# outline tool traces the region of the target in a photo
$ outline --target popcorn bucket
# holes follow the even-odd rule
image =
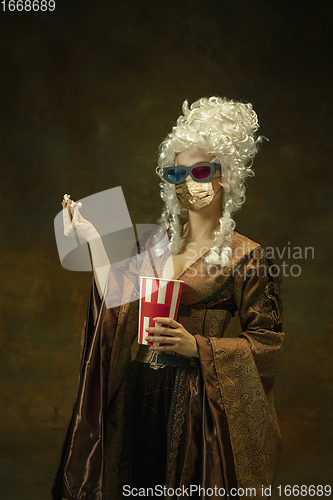
[[[167,327],[168,326],[153,322],[153,317],[167,317],[175,320],[177,316],[182,288],[183,282],[178,280],[174,280],[146,277],[140,277],[140,294],[139,317],[138,340],[139,344],[150,345],[160,345],[159,343],[147,342],[144,337],[147,335],[146,328],[150,327],[161,326]]]

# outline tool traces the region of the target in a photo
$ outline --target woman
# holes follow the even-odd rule
[[[157,172],[161,179],[161,195],[165,205],[161,220],[161,232],[168,231],[172,256],[166,250],[160,233],[148,235],[140,243],[141,252],[130,259],[122,275],[111,269],[99,235],[90,223],[82,218],[76,206],[72,224],[67,213],[67,202],[63,202],[65,233],[71,235],[74,226],[81,240],[89,241],[95,277],[84,330],[81,370],[78,392],[53,493],[53,499],[119,499],[137,495],[140,488],[168,487],[162,492],[165,498],[186,498],[190,491],[192,498],[266,498],[274,477],[281,447],[280,436],[273,403],[272,387],[278,364],[282,341],[281,304],[276,270],[258,244],[235,231],[232,215],[245,201],[245,179],[253,174],[251,167],[260,139],[254,138],[259,124],[251,105],[218,98],[199,99],[189,108],[186,100],[176,125],[161,145]],[[135,362],[131,362],[131,345],[137,334],[138,310],[138,275],[152,276],[153,271],[160,276],[179,279],[184,282],[178,321],[155,317],[156,323],[168,324],[169,328],[155,327],[147,330],[161,346],[140,346]],[[222,337],[228,323],[237,310],[243,332],[235,339]],[[106,309],[105,304],[114,293],[122,294],[122,306]],[[161,490],[153,490],[156,498]]]

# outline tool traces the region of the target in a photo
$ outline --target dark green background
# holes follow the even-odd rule
[[[134,1],[61,1],[53,13],[7,13],[1,15],[1,261],[2,265],[1,434],[2,454],[1,497],[7,500],[43,500],[48,499],[75,393],[79,363],[79,341],[92,275],[64,270],[59,263],[52,225],[65,192],[78,199],[112,187],[122,186],[133,223],[155,223],[162,207],[155,172],[157,147],[179,115],[182,102],[213,94],[252,102],[261,123],[260,132],[270,140],[264,142],[255,162],[256,177],[249,180],[247,201],[237,218],[237,228],[264,246],[314,247],[314,259],[283,259],[289,265],[301,265],[301,276],[284,278],[285,351],[275,393],[284,446],[276,484],[328,484],[331,478],[332,356],[329,301],[332,287],[330,219],[332,168],[331,36],[332,10],[330,2],[250,0]]]

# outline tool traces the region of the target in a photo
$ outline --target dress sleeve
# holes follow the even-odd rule
[[[256,487],[257,495],[249,498],[263,499],[267,497],[260,494],[262,486],[269,487],[273,482],[281,450],[281,440],[273,400],[273,384],[280,360],[283,338],[281,313],[282,307],[280,296],[280,279],[276,277],[277,269],[266,259],[264,250],[257,249],[248,256],[244,257],[234,273],[234,301],[239,313],[242,332],[235,338],[204,337],[200,335],[196,335],[203,379],[212,415],[216,425],[217,435],[223,449],[232,451],[229,455],[234,464],[238,487]]]
[[[273,381],[278,368],[282,347],[283,334],[282,329],[282,300],[280,295],[281,291],[280,287],[281,279],[278,273],[278,268],[266,257],[265,252],[262,248],[256,248],[248,256],[244,257],[234,270],[234,286],[233,299],[239,313],[241,332],[236,338],[224,338],[216,337],[202,338],[196,336],[200,354],[200,346],[205,345],[213,350],[215,360],[223,360],[225,364],[233,359],[235,363],[246,353],[246,357],[250,356],[255,364],[257,372],[261,378]]]
[[[261,378],[274,380],[278,368],[281,352],[283,336],[282,327],[282,300],[280,295],[281,291],[280,287],[281,279],[278,273],[279,269],[272,264],[265,256],[265,250],[259,248],[254,251],[250,257],[246,258],[235,274],[234,291],[234,301],[238,310],[242,331],[238,338],[246,340]]]

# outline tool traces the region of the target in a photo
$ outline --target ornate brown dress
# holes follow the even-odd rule
[[[139,275],[152,276],[151,260],[146,252],[130,260],[122,278],[122,306],[107,309],[99,297],[94,284],[90,296],[87,319],[83,331],[81,369],[77,396],[63,449],[61,462],[52,492],[54,500],[121,500],[124,485],[140,488],[164,485],[177,491],[176,495],[165,498],[184,498],[180,493],[192,485],[219,490],[213,498],[223,498],[222,491],[233,498],[260,499],[266,498],[262,491],[273,482],[281,449],[281,441],[273,400],[273,384],[281,354],[282,338],[281,299],[276,269],[266,257],[263,249],[246,237],[234,231],[232,245],[232,258],[229,266],[212,268],[208,273],[203,255],[177,278],[184,281],[178,320],[196,339],[200,358],[186,358],[189,363],[183,366],[154,359],[145,345],[140,347],[136,361],[131,362],[131,346],[137,334],[138,312],[137,288]],[[224,330],[237,310],[242,330],[238,338],[223,338]],[[154,264],[163,269],[166,257],[162,255]],[[203,489],[190,498],[205,499]]]

